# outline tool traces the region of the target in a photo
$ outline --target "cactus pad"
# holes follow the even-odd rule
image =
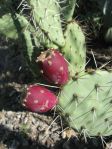
[[[36,23],[37,23],[37,27],[39,26],[42,30],[49,38],[51,41],[60,46],[63,46],[65,42],[64,43],[64,39],[61,25],[60,14],[59,7],[57,3],[55,2],[57,1],[51,0],[28,0],[29,4],[30,5],[32,9],[33,17]]]
[[[73,75],[78,72],[82,71],[82,68],[84,71],[85,66],[86,54],[85,39],[85,37],[79,25],[75,22],[72,22],[67,25],[67,28],[64,35],[65,35],[65,40],[66,42],[64,48],[61,50],[63,51],[66,58],[70,64],[70,71],[71,75]]]
[[[74,13],[74,11],[76,4],[76,0],[66,0],[62,2],[61,1],[61,0],[60,1],[62,9],[62,14],[63,18],[67,21],[71,21]]]
[[[72,127],[78,131],[79,133],[83,133],[86,136],[108,136],[112,134],[112,72],[98,70],[92,74],[86,73],[86,74],[75,81],[71,80],[68,84],[63,87],[59,96],[59,104],[58,106],[62,114],[66,117],[66,121],[68,122],[70,127]]]

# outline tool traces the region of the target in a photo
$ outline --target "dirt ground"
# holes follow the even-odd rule
[[[84,138],[76,139],[78,138],[74,136],[70,138],[66,138],[67,134],[63,134],[63,129],[67,127],[62,119],[58,114],[53,111],[46,114],[42,114],[34,113],[28,111],[21,106],[20,101],[22,90],[25,84],[31,83],[33,79],[32,75],[28,68],[25,64],[23,56],[19,50],[17,45],[10,41],[10,42],[1,38],[0,41],[0,149],[27,149],[25,148],[33,149],[45,149],[49,148],[56,149],[84,149],[103,149],[102,140],[98,138],[89,139],[85,144]],[[88,46],[87,57],[87,61],[90,60],[87,66],[88,68],[90,67],[94,68],[97,67],[101,67],[105,69],[112,69],[112,47],[105,45],[101,42],[101,43],[94,41],[95,44],[92,46]],[[106,149],[112,149],[112,144],[110,143]],[[111,137],[105,139],[107,140],[111,141]],[[74,134],[74,131],[71,132]]]

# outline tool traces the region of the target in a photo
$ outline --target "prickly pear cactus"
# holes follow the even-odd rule
[[[44,49],[48,48],[52,48],[59,49],[64,55],[69,64],[70,76],[72,76],[70,81],[65,85],[61,89],[59,96],[59,101],[58,108],[60,112],[66,119],[70,127],[72,127],[80,133],[82,133],[86,136],[108,136],[112,134],[112,123],[111,119],[112,115],[111,113],[112,101],[112,72],[109,72],[98,70],[92,73],[85,73],[86,54],[85,37],[80,27],[77,22],[72,21],[72,18],[76,3],[76,0],[64,0],[63,5],[59,4],[63,1],[59,0],[25,0],[21,2],[28,2],[28,14],[21,13],[21,15],[15,13],[15,11],[12,12],[12,1],[5,0],[9,5],[11,9],[7,9],[4,4],[3,0],[2,1],[0,10],[4,8],[7,10],[0,14],[0,32],[4,35],[9,38],[15,39],[19,38],[21,42],[22,41],[24,49],[23,51],[25,56],[33,71],[37,71],[37,76],[39,70],[35,62],[39,52],[41,51],[41,47]],[[61,12],[64,17],[64,21],[61,17],[60,19]],[[62,6],[68,6],[64,10]],[[29,18],[31,18],[31,24],[30,22]],[[63,24],[64,28],[61,28]],[[28,15],[31,17],[26,17]],[[69,22],[62,22],[67,21]]]
[[[87,73],[86,72],[84,76],[80,76],[76,81],[70,80],[68,84],[67,84],[63,87],[59,96],[59,103],[58,107],[61,112],[61,114],[65,117],[67,122],[68,122],[70,127],[72,127],[78,131],[78,132],[83,134],[86,136],[108,136],[112,134],[112,84],[112,72],[110,73],[106,71],[97,70],[91,74]]]
[[[65,45],[62,49],[62,51],[64,54],[64,55],[68,61],[70,65],[69,66],[70,70],[70,74],[73,75],[76,73],[80,73],[81,71],[85,69],[86,57],[86,50],[85,37],[83,33],[81,28],[80,27],[77,22],[72,22],[67,25],[67,28],[64,34],[65,40]]]
[[[20,39],[18,39],[22,44],[21,49],[22,47],[22,52],[28,65],[30,69],[31,70],[33,75],[37,78],[38,78],[40,73],[39,74],[40,70],[39,72],[39,66],[37,66],[36,62],[36,58],[38,54],[39,51],[39,53],[41,52],[41,48],[39,48],[40,44],[38,40],[35,39],[37,39],[36,36],[33,36],[34,31],[35,31],[34,29],[23,16],[17,15],[17,18],[14,19],[15,26],[17,23],[16,30],[17,28],[18,38]]]
[[[64,12],[60,10],[61,5],[59,1],[49,0],[43,1],[45,0],[27,0],[28,3],[31,9],[32,21],[33,21],[32,26],[28,19],[24,17],[26,16],[13,13],[18,18],[11,18],[15,16],[10,14],[10,16],[7,14],[3,16],[0,20],[0,24],[4,27],[0,29],[0,32],[6,36],[6,37],[15,39],[19,38],[18,35],[20,36],[23,34],[24,38],[22,43],[26,43],[27,52],[26,53],[27,57],[30,61],[35,58],[34,57],[34,47],[37,47],[38,49],[43,48],[43,49],[48,48],[53,48],[58,49],[62,52],[64,52],[64,54],[68,62],[69,62],[70,74],[73,75],[78,72],[82,71],[83,68],[84,70],[85,64],[85,57],[86,53],[85,42],[85,38],[81,29],[77,23],[72,22],[68,24],[66,28],[66,29],[63,34],[62,21],[60,18],[60,13]],[[69,10],[66,7],[66,12],[69,12],[69,17],[67,18],[72,18],[73,12],[75,8],[76,1],[70,0],[70,1],[63,4],[68,5]],[[10,22],[10,25],[8,26],[7,22]],[[63,48],[61,49],[60,50],[60,45]],[[76,72],[71,71],[74,69],[75,71]],[[74,4],[73,6],[73,2],[75,2]],[[72,10],[69,9],[72,8]],[[19,23],[14,23],[17,22]],[[5,31],[8,30],[7,32]]]
[[[9,13],[5,15],[3,15],[0,19],[0,34],[5,35],[7,38],[16,39],[18,38],[17,31],[12,18],[10,13]]]
[[[28,2],[31,7],[33,15],[34,21],[35,19],[35,25],[37,22],[37,27],[39,26],[42,30],[52,42],[53,42],[57,45],[59,46],[63,46],[65,42],[64,43],[64,39],[61,25],[60,15],[59,6],[57,3],[57,1],[51,0],[28,0]]]
[[[71,21],[73,16],[76,4],[76,0],[63,0],[65,1],[60,0],[59,3],[60,1],[61,8],[61,12],[64,19],[64,20],[69,21]]]

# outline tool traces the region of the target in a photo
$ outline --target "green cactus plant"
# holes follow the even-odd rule
[[[61,27],[60,12],[58,4],[54,0],[46,1],[46,6],[45,4],[43,9],[43,1],[40,2],[39,0],[35,1],[29,0],[31,1],[28,1],[31,6],[33,13],[33,18],[35,17],[36,22],[35,26],[32,26],[29,22],[23,15],[15,14],[16,18],[12,18],[12,16],[7,14],[4,16],[2,17],[6,17],[4,20],[4,18],[0,20],[1,25],[4,26],[4,29],[0,31],[2,34],[6,35],[6,37],[15,39],[18,38],[18,33],[23,32],[21,31],[17,32],[18,27],[17,24],[15,29],[14,19],[19,21],[18,22],[20,23],[19,29],[21,25],[21,30],[25,30],[29,31],[29,34],[32,34],[27,37],[27,40],[29,36],[30,37],[29,40],[31,44],[32,46],[28,46],[30,45],[26,46],[30,48],[27,49],[27,56],[29,56],[29,60],[33,59],[35,57],[32,57],[33,53],[33,46],[36,46],[36,47],[40,48],[40,46],[44,48],[50,48],[60,49],[62,53],[64,52],[64,54],[66,58],[70,65],[69,64],[70,70],[71,76],[72,76],[76,73],[81,71],[85,66],[86,47],[85,46],[85,38],[83,33],[79,25],[75,22],[68,23],[67,27],[66,25],[66,29],[63,34],[63,28]],[[50,17],[44,19],[43,12],[41,15],[40,11],[37,12],[36,10],[39,6],[39,9],[38,10],[42,9],[43,10],[49,3],[52,9],[55,7],[56,7],[53,11],[47,10],[45,10],[49,12],[47,15]],[[39,26],[38,21],[40,20],[38,20],[40,16],[43,17],[43,21],[47,22],[45,23],[43,23],[45,27],[45,29],[44,30],[42,25]],[[48,35],[47,37],[46,32],[48,32],[48,23],[50,26],[51,22],[54,27],[49,28],[49,30],[51,35],[48,39]],[[63,41],[66,42],[61,49],[60,48],[60,43],[58,43]],[[32,36],[35,43],[35,45],[32,45],[33,44],[30,38]],[[10,25],[8,29],[7,27],[8,18],[10,21]],[[74,72],[72,71],[74,67],[75,65],[75,70]],[[55,43],[54,38],[56,39],[57,38],[58,39]],[[70,1],[70,4],[73,4],[73,1]],[[51,16],[55,15],[55,19]],[[35,28],[37,23],[37,29]],[[6,32],[5,28],[6,29],[9,30]],[[72,11],[73,13],[74,8],[74,6]],[[55,27],[54,25],[56,25],[56,29]],[[69,4],[70,8],[72,5],[70,6]],[[70,14],[72,14],[71,11]],[[6,23],[5,27],[4,25]],[[58,33],[55,32],[59,31],[58,32]],[[74,4],[73,7],[75,4],[74,2]],[[34,5],[35,7],[32,6]]]
[[[43,35],[42,31],[38,29],[36,32],[35,29],[28,21],[24,16],[17,14],[16,13],[14,17],[13,18],[11,13],[9,13],[4,15],[0,18],[0,26],[1,26],[0,30],[0,34],[5,36],[10,39],[17,40],[21,40],[21,35],[25,36],[24,37],[24,39],[22,38],[22,43],[24,43],[26,44],[21,44],[24,46],[21,48],[25,49],[23,51],[24,55],[26,58],[28,62],[29,65],[30,63],[30,68],[34,68],[33,69],[32,73],[33,72],[37,73],[37,71],[34,71],[39,69],[36,69],[37,65],[35,62],[36,56],[35,54],[41,52],[41,50],[40,46],[42,45],[48,47],[55,47],[56,49],[56,45],[55,45],[46,38],[45,35]],[[35,49],[37,50],[35,52],[34,48]],[[45,37],[43,38],[42,38],[43,36]],[[38,48],[35,48],[36,46]],[[35,59],[34,56],[35,55]],[[41,36],[40,35],[41,33]]]
[[[62,0],[58,1],[60,2],[61,8],[61,12],[62,16],[65,21],[71,21],[73,17],[74,12],[76,5],[76,0],[70,0],[60,1]]]
[[[0,22],[1,27],[0,29],[0,33],[4,35],[8,38],[17,39],[23,43],[23,48],[24,48],[23,52],[31,68],[34,73],[36,70],[37,76],[39,70],[35,62],[37,56],[42,50],[50,48],[54,48],[59,49],[64,55],[69,64],[70,75],[70,79],[68,83],[61,88],[59,96],[59,103],[57,107],[60,112],[65,118],[71,128],[72,127],[80,133],[89,136],[107,136],[112,134],[111,110],[112,100],[111,101],[112,93],[112,72],[97,70],[91,73],[85,72],[86,58],[86,50],[85,37],[83,32],[80,26],[72,18],[76,3],[76,0],[66,1],[61,5],[59,0],[26,0],[30,7],[28,14],[31,12],[30,17],[32,16],[32,21],[30,22],[26,15],[21,14],[21,15],[16,12],[12,10],[1,15]],[[66,23],[63,29],[63,21],[60,16],[62,12]],[[67,7],[63,11],[63,6],[65,6],[68,5],[68,10]],[[8,26],[7,22],[11,22]],[[13,7],[11,2],[10,4],[12,8]],[[60,8],[62,5],[62,9]]]
[[[13,18],[11,13],[7,13],[7,14],[1,16],[0,21],[0,26],[1,26],[0,30],[0,34],[1,34],[7,37],[7,38],[14,39],[14,40],[19,38],[18,35],[17,27],[18,28],[14,23],[14,20],[18,20],[19,21],[21,25],[20,24],[21,31],[19,33],[23,31],[21,30],[29,30],[29,32],[34,36],[32,37],[36,38],[35,43],[36,41],[36,46],[39,47],[41,43],[42,44],[49,45],[50,47],[50,41],[48,41],[48,40],[45,36],[46,35],[43,35],[42,31],[38,29],[36,32],[35,29],[28,21],[24,16],[17,14],[16,13],[14,18]],[[44,40],[42,37],[42,36],[44,36]],[[41,33],[41,36],[40,35]]]
[[[13,20],[10,13],[3,15],[0,19],[0,34],[1,34],[7,37],[7,38],[16,39],[18,38],[17,31],[15,26],[13,22]]]
[[[28,0],[29,5],[31,6],[33,17],[35,21],[36,24],[37,22],[37,24],[47,36],[52,42],[59,46],[63,46],[65,42],[64,43],[64,39],[61,25],[60,14],[59,7],[55,1],[53,0]]]
[[[62,49],[62,51],[64,54],[64,55],[68,61],[70,65],[69,66],[71,76],[75,75],[76,73],[80,73],[81,71],[85,69],[86,61],[86,48],[85,37],[80,26],[79,26],[77,22],[73,21],[70,23],[68,23],[68,24],[65,31],[64,35],[65,39],[65,45]]]
[[[74,128],[76,130],[80,133],[85,133],[86,137],[91,136],[108,136],[112,134],[112,120],[111,122],[112,112],[111,108],[112,106],[112,73],[105,71],[98,70],[91,73],[85,73],[85,75],[79,77],[76,81],[70,80],[62,89],[59,96],[59,102],[58,109],[59,109],[61,113],[66,119],[70,127]]]

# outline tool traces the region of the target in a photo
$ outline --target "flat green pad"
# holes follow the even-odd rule
[[[78,131],[78,132],[82,133],[86,136],[99,136],[99,135],[103,136],[107,136],[112,135],[112,72],[110,73],[106,71],[97,70],[97,71],[92,74],[87,74],[87,73],[83,76],[82,76],[76,81],[71,80],[68,84],[63,87],[59,96],[59,103],[58,107],[61,112],[66,118],[67,122],[68,122],[70,127],[72,127]]]
[[[85,69],[86,57],[86,50],[85,37],[82,31],[82,30],[79,25],[75,22],[72,22],[67,25],[67,28],[64,35],[65,37],[65,45],[62,50],[64,53],[64,55],[69,63],[70,63],[70,71],[71,75],[75,75],[73,74],[78,73]]]
[[[62,0],[60,0],[61,5],[62,9],[62,14],[63,18],[67,21],[71,21],[73,16],[76,4],[76,0],[67,0],[62,2]]]
[[[0,19],[0,34],[5,35],[7,38],[16,39],[18,38],[17,31],[12,18],[10,13],[9,13],[5,15],[3,15]]]
[[[65,42],[64,39],[61,25],[60,14],[59,7],[55,0],[28,0],[30,6],[31,6],[34,19],[37,24],[49,38],[51,41],[60,46],[63,46]]]

